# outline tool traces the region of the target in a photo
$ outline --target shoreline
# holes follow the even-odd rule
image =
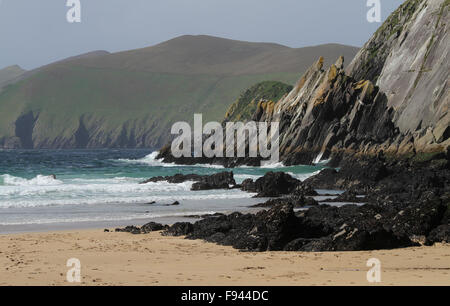
[[[156,222],[170,225],[179,222],[194,222],[200,220],[199,218],[188,218],[192,215],[204,215],[216,213],[231,213],[235,211],[247,212],[258,211],[258,209],[250,207],[265,200],[248,197],[243,197],[239,198],[223,199],[179,200],[181,205],[164,207],[166,206],[159,204],[147,204],[135,203],[127,204],[89,205],[71,206],[77,208],[81,207],[82,212],[87,211],[94,208],[99,210],[98,206],[105,212],[109,210],[120,209],[120,213],[127,214],[129,210],[135,209],[135,214],[142,214],[142,217],[118,219],[119,220],[94,220],[82,221],[76,220],[64,222],[27,223],[15,224],[0,224],[0,234],[29,233],[46,231],[77,230],[101,228],[121,227],[131,225],[143,225],[149,222]],[[42,208],[27,209],[28,213],[42,214]],[[46,214],[52,214],[56,218],[59,212],[50,207]],[[20,210],[14,210],[14,214],[21,214]]]
[[[35,233],[7,234],[0,234],[0,285],[183,285],[187,286],[200,285],[222,285],[226,286],[245,285],[345,285],[361,286],[371,285],[365,277],[369,268],[365,265],[369,258],[378,258],[381,263],[381,285],[450,285],[450,244],[439,244],[429,247],[415,247],[391,250],[339,252],[241,252],[233,248],[197,240],[188,240],[183,237],[166,237],[157,232],[144,235],[133,235],[126,233],[104,232],[99,229],[56,231]],[[78,258],[81,263],[81,275],[83,281],[79,284],[66,282],[66,263],[69,258]]]

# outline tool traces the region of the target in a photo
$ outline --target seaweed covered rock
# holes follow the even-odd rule
[[[124,228],[117,228],[116,227],[115,232],[125,232],[133,234],[141,234],[140,228],[135,226],[127,226]]]
[[[193,224],[192,224],[188,222],[178,222],[169,227],[165,229],[162,233],[163,236],[185,236],[192,232],[193,228]]]
[[[124,228],[117,228],[116,227],[115,232],[127,232],[133,234],[147,234],[151,232],[158,231],[168,228],[168,226],[153,222],[150,222],[140,227],[134,226],[127,226]]]
[[[425,244],[429,246],[430,246],[436,243],[450,243],[450,226],[449,224],[445,224],[439,226],[431,231],[427,237],[426,240]]]
[[[304,197],[313,196],[317,196],[318,194],[316,190],[310,185],[303,182],[301,183],[299,183],[291,193],[292,196],[299,196]]]
[[[168,227],[159,223],[151,222],[144,225],[140,228],[140,232],[144,234],[156,231],[160,231]]]
[[[295,215],[291,205],[279,205],[267,211],[261,211],[255,215],[249,214],[244,215],[236,213],[226,216],[208,218],[195,223],[193,231],[186,237],[190,239],[201,239],[226,245],[230,245],[238,249],[255,251],[278,250],[282,250],[285,244],[294,239],[298,232],[299,220]]]
[[[287,197],[271,199],[263,203],[261,203],[251,206],[257,208],[257,207],[264,208],[264,207],[268,208],[273,207],[277,205],[286,204],[292,205],[294,208],[298,208],[309,207],[319,205],[319,203],[311,197],[297,196],[291,196]]]

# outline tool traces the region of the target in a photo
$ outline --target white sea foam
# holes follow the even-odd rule
[[[258,175],[242,174],[235,174],[234,177],[236,180],[237,181],[244,181],[246,179],[251,179],[255,180],[261,177],[262,177],[262,175]]]
[[[75,194],[79,193],[86,194],[93,194],[97,193],[110,194],[112,193],[117,194],[129,194],[136,193],[159,192],[189,191],[193,183],[192,181],[185,182],[178,184],[171,184],[167,182],[151,182],[146,184],[130,183],[121,183],[115,182],[113,178],[109,184],[105,183],[99,183],[95,182],[89,183],[85,179],[84,184],[64,183],[60,181],[57,183],[51,182],[46,185],[40,184],[39,185],[31,180],[14,178],[9,182],[14,182],[0,188],[0,196],[9,196],[17,194],[18,195],[24,196],[68,193]]]
[[[315,164],[319,163],[322,159],[322,157],[324,153],[325,152],[320,152],[316,157],[313,162]]]
[[[34,178],[30,179],[20,178],[22,177],[17,177],[7,174],[3,174],[5,175],[0,175],[0,177],[3,181],[3,184],[7,186],[55,186],[63,184],[63,182],[54,178],[51,176],[38,175]]]
[[[320,170],[310,173],[297,174],[290,172],[286,172],[293,177],[298,179],[302,181],[303,181],[315,175],[319,174],[321,170]]]
[[[164,164],[161,159],[156,159],[159,153],[160,152],[156,151],[149,154],[142,158],[138,159],[117,159],[116,161],[127,163],[138,164],[146,164],[152,166],[158,166],[171,165],[169,164]]]
[[[286,167],[282,162],[279,162],[275,163],[262,163],[260,168],[265,168],[269,169],[282,168]]]
[[[272,169],[285,168],[288,166],[285,166],[282,162],[279,162],[275,163],[264,163],[259,167],[250,166],[246,165],[241,165],[236,168],[244,168],[242,169],[251,168],[255,168],[268,169]]]
[[[233,193],[211,194],[203,194],[193,193],[190,195],[177,195],[155,196],[150,195],[146,196],[135,197],[129,196],[125,197],[111,196],[107,197],[103,196],[91,197],[65,197],[62,199],[32,199],[10,200],[12,201],[4,200],[0,201],[0,208],[41,207],[75,205],[81,205],[86,204],[90,205],[101,204],[130,204],[141,203],[143,204],[155,201],[160,202],[164,201],[168,203],[173,201],[194,200],[206,200],[229,199],[240,199],[253,197],[256,194],[248,193]]]
[[[221,165],[207,164],[199,164],[187,165],[171,163],[166,163],[162,161],[164,159],[156,159],[157,155],[158,157],[159,152],[156,151],[142,158],[138,159],[117,159],[116,161],[127,163],[136,164],[143,164],[151,166],[170,167],[195,167],[212,168],[221,169],[225,168]]]
[[[43,224],[66,223],[93,222],[102,222],[125,221],[145,219],[161,218],[182,217],[198,215],[212,215],[216,213],[215,211],[194,211],[190,212],[184,212],[150,213],[132,214],[125,216],[100,216],[78,217],[55,218],[33,219],[24,220],[16,221],[12,221],[0,222],[0,225],[5,226],[20,225]]]

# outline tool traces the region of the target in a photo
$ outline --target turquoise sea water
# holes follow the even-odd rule
[[[138,184],[142,181],[153,176],[195,173],[200,174],[210,174],[227,170],[232,170],[238,183],[247,178],[255,179],[270,171],[285,171],[302,180],[320,170],[323,166],[306,166],[282,167],[275,165],[264,168],[243,167],[232,169],[226,169],[216,166],[182,166],[163,163],[155,159],[156,153],[148,150],[62,150],[58,151],[40,150],[8,150],[0,152],[0,232],[18,228],[22,229],[51,228],[57,225],[65,227],[83,223],[90,225],[126,224],[128,222],[139,220],[143,222],[156,218],[168,218],[172,220],[188,215],[247,210],[249,205],[261,202],[261,199],[252,199],[253,194],[237,190],[189,191],[192,183],[170,184],[166,182]],[[180,206],[165,206],[175,201],[180,201]],[[153,200],[157,203],[150,205]]]

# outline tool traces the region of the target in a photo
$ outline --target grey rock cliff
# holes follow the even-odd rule
[[[449,127],[450,117],[448,110],[450,102],[448,78],[450,69],[448,53],[450,44],[449,37],[449,1],[443,0],[411,0],[405,2],[386,22],[364,46],[347,69],[348,74],[354,78],[371,80],[386,94],[388,101],[388,107],[393,107],[395,114],[393,120],[401,133],[412,136],[414,146],[419,150],[428,150],[445,146],[445,140],[449,138],[450,131]]]
[[[342,57],[327,69],[323,67],[324,58],[320,58],[304,75],[289,94],[275,104],[267,105],[261,102],[252,119],[260,121],[280,121],[280,157],[287,164],[309,163],[323,158],[327,158],[334,153],[353,153],[373,155],[381,151],[398,156],[413,154],[445,151],[450,144],[449,90],[448,85],[449,64],[448,49],[449,43],[448,28],[449,0],[409,0],[393,13],[383,25],[363,47],[349,66],[344,71]]]

